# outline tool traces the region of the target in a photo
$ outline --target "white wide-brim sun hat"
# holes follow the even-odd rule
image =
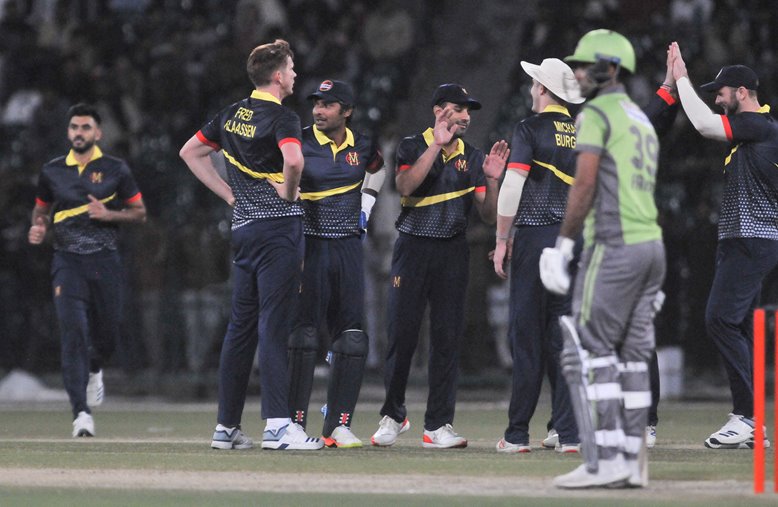
[[[521,61],[521,65],[525,72],[540,83],[554,94],[566,102],[576,104],[580,104],[585,100],[581,95],[580,88],[578,83],[571,68],[561,60],[556,58],[547,58],[542,61],[540,65],[536,65],[525,61]]]

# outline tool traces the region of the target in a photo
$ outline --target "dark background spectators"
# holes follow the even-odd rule
[[[484,110],[474,114],[469,141],[484,148],[498,138],[510,139],[514,123],[530,114],[529,80],[518,61],[570,55],[580,35],[593,28],[612,28],[628,36],[638,52],[637,74],[627,82],[637,103],[645,103],[664,77],[665,48],[672,39],[680,43],[694,83],[710,81],[723,64],[744,63],[760,74],[760,100],[769,104],[778,86],[778,9],[769,0],[541,1],[393,0],[0,0],[0,368],[50,372],[59,369],[59,345],[49,286],[50,247],[32,248],[25,240],[40,165],[68,151],[64,113],[76,101],[94,102],[103,113],[104,151],[129,161],[147,203],[150,219],[144,226],[125,228],[122,239],[128,284],[123,339],[114,363],[127,373],[209,375],[215,368],[229,309],[229,210],[190,174],[177,155],[179,147],[220,108],[247,95],[252,88],[245,74],[245,60],[252,47],[280,36],[292,43],[298,76],[294,94],[285,103],[297,111],[304,125],[310,123],[310,106],[304,98],[324,78],[352,81],[358,96],[354,126],[381,139],[391,175],[396,142],[430,124],[429,98],[437,83],[459,80],[484,102]],[[687,377],[716,379],[720,374],[718,357],[704,331],[703,315],[713,270],[718,204],[726,145],[702,140],[681,113],[673,130],[663,141],[657,195],[668,253],[667,302],[658,320],[658,345],[681,345],[687,356]],[[500,318],[490,318],[488,292],[502,287],[484,257],[493,244],[493,229],[477,222],[470,233],[473,256],[466,353],[463,358],[464,381],[493,373],[500,363]],[[397,208],[390,176],[379,201],[368,242],[370,295],[371,365],[379,368],[384,339],[381,303]],[[776,283],[767,285],[765,301],[776,302]]]

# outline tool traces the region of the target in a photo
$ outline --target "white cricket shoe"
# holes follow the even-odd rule
[[[390,446],[395,443],[399,435],[409,430],[410,428],[410,424],[407,418],[400,424],[389,416],[384,416],[379,423],[379,429],[372,435],[371,440],[372,445],[377,446]]]
[[[74,438],[81,437],[93,437],[95,434],[95,428],[94,421],[91,415],[83,411],[78,413],[77,418],[72,422],[73,428],[72,435]]]
[[[573,444],[569,443],[563,444],[558,442],[555,447],[554,450],[559,453],[565,454],[570,453],[580,453],[580,444],[578,443]]]
[[[467,440],[456,433],[451,424],[447,424],[433,431],[424,430],[423,435],[423,447],[428,448],[463,448],[467,447]]]
[[[655,447],[657,435],[656,430],[656,425],[648,425],[645,429],[645,439],[647,448],[651,448]]]
[[[99,406],[103,403],[104,397],[104,392],[103,373],[101,369],[95,373],[89,372],[89,378],[86,390],[86,398],[87,404],[90,408]]]
[[[324,446],[324,442],[320,438],[309,437],[303,428],[298,423],[290,423],[275,430],[265,429],[261,446],[263,449],[284,450],[319,450]]]
[[[341,425],[334,429],[329,437],[324,437],[323,440],[325,446],[332,448],[358,448],[363,446],[363,442],[353,434],[349,427]]]
[[[625,460],[627,468],[630,472],[630,476],[627,480],[627,486],[635,488],[642,488],[648,486],[648,463],[646,459],[636,459],[632,460]]]
[[[232,449],[241,450],[253,448],[253,441],[242,432],[239,426],[229,428],[221,424],[217,424],[212,439],[211,447],[215,449],[230,450]]]
[[[753,449],[754,445],[754,421],[746,417],[739,415],[730,413],[726,424],[719,430],[711,435],[704,443],[705,447],[713,449]],[[764,442],[764,447],[769,449],[770,443],[765,435]]]
[[[559,437],[557,431],[552,427],[548,432],[547,437],[542,440],[542,446],[546,448],[554,449],[557,445],[559,441]]]
[[[631,472],[627,466],[622,454],[611,460],[599,460],[598,465],[598,471],[594,473],[590,473],[587,469],[584,463],[569,473],[555,477],[553,481],[554,486],[564,489],[575,489],[595,487],[619,487],[628,485],[626,481],[631,475]]]
[[[501,438],[496,445],[497,452],[504,453],[527,453],[531,452],[531,448],[529,444],[516,444],[508,442],[505,438]]]

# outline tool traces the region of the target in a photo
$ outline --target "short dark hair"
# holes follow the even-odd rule
[[[98,125],[102,124],[101,123],[101,117],[99,113],[95,107],[89,104],[83,103],[79,103],[70,107],[67,113],[67,117],[68,121],[75,116],[88,116],[93,118]]]
[[[286,64],[287,57],[293,59],[294,55],[288,42],[282,39],[276,39],[273,43],[269,43],[258,46],[253,49],[248,58],[246,67],[249,78],[255,86],[261,86],[270,84],[273,73]]]

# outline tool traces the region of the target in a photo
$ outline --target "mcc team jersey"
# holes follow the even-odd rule
[[[340,147],[313,125],[302,130],[302,149],[305,161],[305,166],[300,183],[301,197],[303,209],[303,234],[327,238],[338,238],[361,234],[359,223],[361,208],[361,188],[366,172],[376,172],[383,164],[383,159],[376,145],[368,136],[346,129],[346,139]]]
[[[447,156],[441,151],[426,177],[410,196],[403,197],[401,201],[402,210],[396,222],[396,227],[399,231],[416,236],[436,238],[448,238],[453,237],[465,231],[474,193],[486,191],[486,182],[482,167],[485,158],[484,153],[458,138],[456,150]],[[397,172],[409,169],[432,143],[434,139],[432,129],[428,128],[424,133],[402,139],[397,150]]]
[[[54,159],[43,166],[39,179],[36,195],[36,204],[43,206],[53,205],[53,215],[52,224],[55,250],[80,254],[88,254],[103,250],[117,250],[118,224],[91,219],[88,214],[89,194],[103,202],[109,210],[121,210],[125,203],[132,203],[142,198],[128,165],[123,160],[103,154],[99,147],[95,146],[91,161],[80,167],[72,151],[67,155]]]
[[[283,184],[283,157],[280,147],[289,142],[301,144],[301,130],[299,118],[294,112],[283,106],[277,98],[268,93],[254,90],[249,97],[233,104],[224,109],[199,130],[196,135],[199,140],[217,150],[221,150],[226,163],[230,186],[235,198],[232,223],[233,230],[256,220],[302,215],[300,203],[283,200],[268,180]]]

